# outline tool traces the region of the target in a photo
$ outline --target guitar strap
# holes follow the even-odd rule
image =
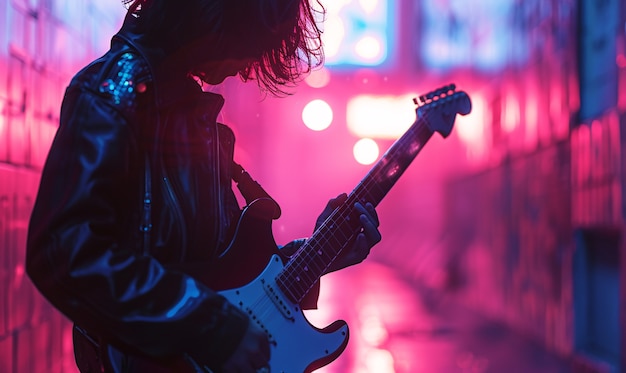
[[[259,199],[267,199],[273,201],[273,211],[269,212],[269,216],[273,219],[278,219],[281,214],[281,210],[278,204],[264,189],[259,183],[255,181],[245,169],[239,164],[233,160],[231,167],[232,178],[248,205]],[[151,174],[149,160],[146,154],[144,166],[144,196],[142,209],[143,213],[143,219],[140,229],[144,236],[144,251],[147,252],[149,248],[149,242],[150,232],[152,225],[150,220],[151,210],[151,199],[152,195],[151,186]]]

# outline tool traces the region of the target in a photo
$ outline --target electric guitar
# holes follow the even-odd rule
[[[310,372],[330,363],[340,355],[347,345],[349,332],[346,321],[338,320],[321,330],[313,326],[306,320],[299,305],[304,298],[347,245],[352,242],[359,230],[358,216],[354,209],[355,202],[370,202],[376,207],[436,131],[445,138],[450,134],[457,114],[466,115],[471,111],[471,102],[467,94],[450,85],[434,91],[415,99],[417,119],[402,137],[396,141],[349,195],[347,200],[324,221],[294,255],[287,259],[280,254],[271,232],[271,220],[277,218],[278,205],[270,198],[260,198],[248,204],[239,220],[232,240],[222,256],[209,270],[215,280],[211,285],[232,303],[248,314],[251,320],[267,332],[271,346],[270,369],[272,373],[295,373]],[[234,271],[248,275],[232,280]],[[255,250],[245,250],[251,247]]]

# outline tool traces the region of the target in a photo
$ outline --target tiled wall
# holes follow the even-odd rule
[[[619,74],[618,104],[589,120],[580,121],[581,96],[578,91],[586,87],[580,84],[579,71],[575,65],[579,29],[571,27],[577,19],[573,11],[568,18],[556,19],[550,28],[548,22],[535,29],[538,33],[548,30],[560,36],[544,46],[555,50],[537,54],[530,65],[494,79],[491,104],[494,150],[488,164],[469,175],[457,177],[449,183],[447,212],[455,239],[449,246],[458,274],[466,284],[467,302],[477,309],[503,320],[560,354],[574,357],[581,366],[574,371],[622,371],[626,370],[625,345],[609,348],[611,355],[583,357],[590,352],[588,336],[581,337],[583,328],[591,328],[605,340],[624,339],[626,327],[623,308],[626,303],[624,240],[625,193],[624,132],[626,105],[626,63],[624,59],[624,36],[619,34],[617,46]],[[511,132],[499,131],[502,120],[507,118],[498,108],[509,96],[519,94],[514,91],[533,87],[526,82],[537,80],[541,89],[530,93],[544,103],[534,107],[529,100],[516,100],[520,107],[519,124]],[[604,67],[609,77],[615,68],[610,59]],[[538,134],[537,140],[528,142],[523,140],[528,133]],[[528,131],[530,118],[538,118],[532,132]],[[595,319],[581,316],[582,311],[600,315]],[[613,257],[618,250],[621,257],[621,268]],[[580,253],[593,250],[593,261]],[[541,132],[559,134],[542,137]],[[561,6],[569,2],[552,2]]]
[[[33,286],[24,271],[24,250],[28,220],[37,189],[39,174],[57,125],[59,108],[65,86],[73,74],[86,63],[106,50],[111,36],[117,29],[125,11],[118,0],[0,0],[0,373],[59,373],[76,372],[73,362],[70,323],[47,303]]]
[[[624,282],[610,271],[617,273],[619,264],[603,267],[601,286],[596,294],[615,292],[615,298],[599,307],[591,298],[595,290],[580,291],[599,283],[590,282],[593,271],[591,253],[597,258],[601,246],[604,258],[611,258],[608,250],[623,250],[624,246],[601,245],[611,238],[610,234],[624,234],[622,207],[624,177],[620,162],[623,146],[620,141],[624,116],[612,111],[592,123],[578,126],[572,130],[570,139],[538,150],[528,155],[513,157],[495,167],[452,181],[448,186],[447,212],[455,238],[450,247],[460,264],[459,275],[466,286],[465,299],[472,307],[495,318],[504,320],[517,329],[564,356],[573,356],[590,369],[581,371],[604,371],[580,355],[589,353],[589,337],[582,335],[593,320],[581,317],[582,311],[601,315],[600,326],[594,325],[596,334],[608,327],[610,333],[603,335],[603,340],[612,340],[624,334],[624,321],[617,316],[618,293]],[[580,234],[595,234],[604,239],[598,242],[590,239],[581,245]],[[602,363],[623,364],[615,356],[616,346]]]
[[[498,166],[468,177],[449,183],[448,215],[456,238],[453,246],[461,265],[460,274],[466,286],[465,296],[468,304],[486,314],[506,322],[529,336],[539,340],[550,348],[565,355],[570,354],[573,348],[572,281],[572,242],[570,168],[570,148],[568,143],[562,142],[525,156],[516,157]]]

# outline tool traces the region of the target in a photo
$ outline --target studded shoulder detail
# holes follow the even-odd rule
[[[148,65],[140,56],[126,51],[112,65],[107,73],[99,85],[99,92],[106,96],[109,96],[113,104],[123,111],[134,110],[138,103],[138,96],[144,94],[148,89],[151,78],[150,70]]]

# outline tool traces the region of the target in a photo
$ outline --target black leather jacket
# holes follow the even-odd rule
[[[180,371],[172,365],[178,357],[187,356],[210,367],[217,367],[231,354],[247,328],[248,318],[184,269],[186,263],[196,264],[210,261],[225,241],[227,228],[240,211],[231,188],[230,167],[233,155],[233,133],[215,121],[224,101],[221,96],[201,91],[193,80],[170,84],[156,67],[162,57],[158,51],[145,47],[140,37],[125,27],[113,39],[110,51],[77,74],[67,89],[61,112],[61,122],[42,175],[40,189],[31,218],[27,248],[27,271],[33,282],[51,303],[75,322],[75,351],[78,364],[85,371],[91,371],[138,372]]]

